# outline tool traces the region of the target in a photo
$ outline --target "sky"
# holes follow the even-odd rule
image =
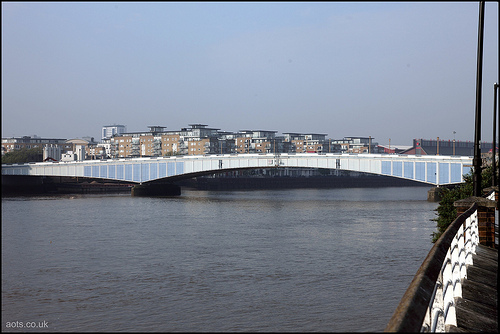
[[[124,124],[129,132],[148,131],[148,126],[158,125],[174,131],[192,124],[204,124],[222,131],[257,130],[326,134],[328,138],[339,139],[351,136],[371,137],[380,144],[411,145],[415,138],[474,141],[479,9],[480,2],[146,2],[2,2],[2,138],[28,136],[71,139],[91,136],[100,141],[102,125]],[[481,140],[491,142],[493,129],[493,84],[498,81],[499,66],[498,49],[498,5],[497,1],[485,3],[481,116]]]

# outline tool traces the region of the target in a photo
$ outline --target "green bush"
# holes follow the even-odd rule
[[[24,148],[17,150],[4,154],[1,159],[2,164],[23,163],[34,162],[43,162],[43,157],[42,148],[33,148],[29,149]]]

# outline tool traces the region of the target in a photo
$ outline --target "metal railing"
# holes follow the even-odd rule
[[[461,283],[463,279],[467,278],[467,265],[472,265],[472,257],[479,242],[477,212],[478,205],[475,203],[466,211],[455,219],[432,248],[417,272],[413,280],[402,298],[400,303],[389,322],[385,330],[387,332],[444,332],[446,325],[457,325],[454,298],[463,296]]]

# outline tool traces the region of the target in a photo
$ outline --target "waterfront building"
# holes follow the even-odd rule
[[[149,131],[123,133],[115,136],[110,140],[111,152],[111,157],[135,157],[181,155],[213,154],[221,152],[217,141],[218,135],[218,129],[210,128],[203,124],[190,124],[190,128],[183,128],[179,131],[167,131],[165,126],[149,126]]]
[[[330,152],[337,153],[379,153],[378,143],[374,142],[372,137],[361,137],[354,136],[350,137],[345,137],[340,140],[331,140],[331,148]]]
[[[132,136],[121,134],[123,135],[115,136],[110,139],[110,145],[111,157],[114,158],[121,158],[131,156],[131,148]]]
[[[178,132],[182,137],[187,138],[201,138],[214,137],[218,137],[218,131],[221,129],[211,128],[207,128],[207,125],[203,124],[197,124],[199,123],[195,124],[189,124],[190,128],[182,128],[180,132],[179,130]]]
[[[282,139],[276,137],[277,131],[260,130],[242,130],[236,135],[235,142],[235,147],[236,153],[279,153],[280,142]]]
[[[330,145],[328,140],[326,138],[326,134],[321,134],[311,133],[307,134],[295,133],[284,133],[284,141],[290,143],[288,147],[290,153],[324,153],[329,152]]]
[[[116,125],[103,127],[103,136],[110,136],[105,130],[109,130],[112,136],[104,139],[99,143],[94,141],[93,137],[85,137],[81,139],[46,139],[26,136],[21,138],[2,138],[2,154],[14,149],[28,148],[50,144],[62,146],[60,153],[51,153],[46,155],[67,160],[148,157],[179,155],[229,154],[234,153],[242,154],[317,153],[367,153],[448,154],[450,144],[444,141],[440,141],[439,146],[434,142],[415,139],[413,147],[406,147],[384,146],[374,142],[372,137],[345,137],[339,140],[327,139],[327,134],[286,132],[278,136],[277,131],[261,130],[241,130],[237,132],[222,131],[216,128],[211,128],[204,124],[195,123],[179,130],[167,130],[165,126],[154,125],[148,126],[148,130],[135,132],[122,132],[126,126]],[[471,155],[473,151],[473,143],[455,142],[455,155]],[[483,143],[483,150],[487,149],[491,150],[491,144]],[[84,147],[84,155],[80,150]]]
[[[115,135],[119,135],[126,132],[126,127],[123,125],[108,125],[102,127],[102,134],[101,139],[109,139],[113,137]]]
[[[246,135],[245,133],[240,133],[235,139],[235,147],[236,153],[241,154],[250,153],[250,149],[252,140],[250,135]]]
[[[85,139],[78,139],[80,138],[66,140],[66,142],[68,149],[63,153],[69,153],[70,150],[74,155],[71,159],[79,161],[84,160],[90,160],[100,159],[105,157],[105,148],[98,146],[98,142],[95,142],[93,137],[89,137]]]
[[[107,139],[102,139],[100,143],[97,144],[97,146],[102,153],[102,158],[104,158],[106,159],[111,157],[111,139],[109,138]]]
[[[160,147],[161,151],[161,156],[170,156],[175,155],[179,153],[181,149],[180,139],[180,135],[175,133],[173,134],[162,134],[161,137]]]
[[[236,133],[232,132],[223,132],[219,131],[218,134],[218,148],[217,152],[220,154],[228,154],[236,152],[236,139],[238,136]]]

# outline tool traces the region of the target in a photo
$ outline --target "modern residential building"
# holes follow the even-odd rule
[[[64,157],[65,159],[82,161],[80,160],[91,160],[102,159],[107,158],[106,151],[105,147],[96,142],[93,137],[86,137],[81,139],[79,138],[74,139],[70,139],[66,141],[68,148],[71,147],[71,149],[66,150]]]
[[[124,133],[117,135],[110,139],[111,157],[132,157],[155,156],[164,156],[180,154],[184,155],[207,154],[218,153],[219,147],[217,140],[218,136],[218,129],[210,128],[202,124],[190,124],[191,128],[183,128],[179,131],[167,131],[165,126],[148,126],[150,131]]]
[[[241,130],[236,134],[235,143],[235,153],[276,153],[280,152],[280,145],[281,139],[276,137],[277,131],[257,130]]]
[[[307,134],[295,133],[284,133],[284,141],[291,144],[288,147],[288,152],[303,153],[324,153],[329,152],[330,147],[330,143],[326,138],[326,134],[319,134],[311,133]]]
[[[126,126],[122,125],[107,125],[102,127],[102,132],[101,139],[109,139],[113,137],[115,135],[119,135],[126,132]]]
[[[372,136],[368,137],[345,137],[340,140],[331,140],[331,148],[330,152],[337,153],[379,153],[378,143],[374,142]]]

